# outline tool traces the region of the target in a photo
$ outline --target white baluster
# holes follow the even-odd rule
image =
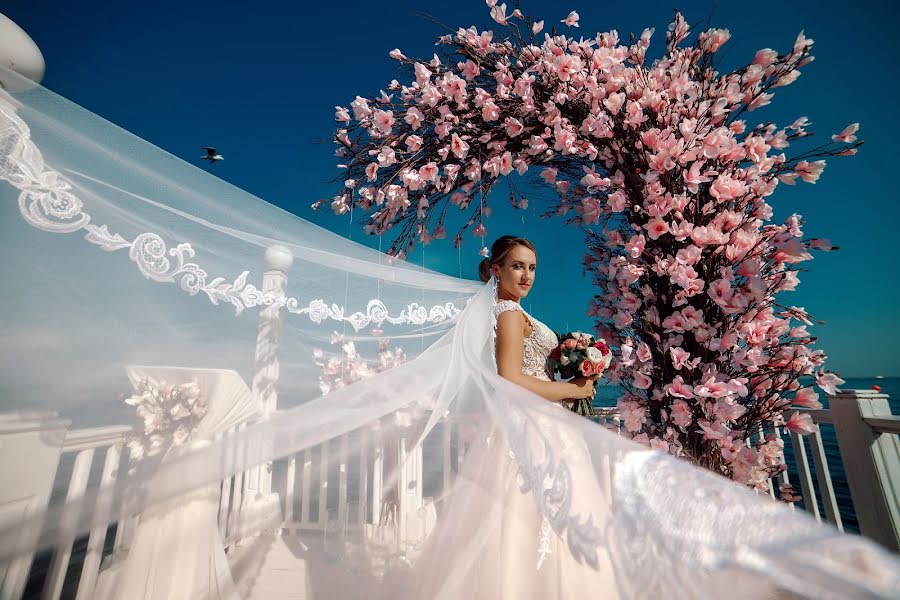
[[[286,479],[284,518],[284,524],[288,529],[288,533],[293,532],[293,521],[294,499],[295,480],[297,464],[296,455],[292,455],[288,460]]]
[[[81,509],[81,502],[87,485],[94,452],[94,447],[77,452],[66,500],[67,507],[60,522],[60,541],[52,559],[46,584],[44,588],[43,600],[56,600],[60,598],[65,577],[68,567]]]
[[[840,514],[828,465],[821,434],[818,430],[809,435],[812,454],[819,486],[820,494],[822,498],[827,520],[837,527],[839,530],[843,531],[842,519]]]
[[[368,473],[369,469],[368,460],[368,449],[370,441],[369,430],[363,429],[360,433],[359,477],[358,511],[357,520],[358,524],[362,529],[365,525],[367,520],[368,486]]]
[[[95,507],[95,522],[99,524],[91,530],[87,548],[76,595],[76,600],[91,598],[94,592],[108,526],[107,522],[110,511],[109,502]],[[110,487],[115,480],[118,473],[122,448],[122,444],[115,444],[107,448],[101,479],[101,489]]]
[[[799,434],[792,431],[790,435],[796,464],[798,469],[798,476],[800,480],[802,494],[806,510],[815,517],[817,521],[821,521],[821,517],[818,509],[818,505],[815,494],[803,437]]]
[[[327,512],[328,480],[329,442],[327,441],[321,444],[321,448],[319,474],[319,487],[318,508],[317,523],[324,528],[327,524]]]
[[[308,525],[310,521],[310,515],[311,476],[312,462],[311,452],[309,448],[303,451],[303,462],[301,492],[301,515],[300,520],[301,524]]]

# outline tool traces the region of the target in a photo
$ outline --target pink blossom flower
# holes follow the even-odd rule
[[[693,416],[689,407],[688,404],[681,399],[677,399],[672,405],[671,416],[671,420],[677,427],[687,428],[693,423]]]
[[[513,162],[511,153],[507,151],[500,156],[499,161],[499,170],[500,174],[504,176],[508,175],[512,172],[513,168]]]
[[[507,117],[505,120],[506,132],[509,137],[513,138],[519,135],[523,130],[523,124],[517,119],[513,117]]]
[[[365,172],[367,176],[368,181],[374,181],[377,176],[378,167],[378,163],[369,163],[366,168]]]
[[[398,48],[394,48],[389,54],[390,58],[401,61],[408,59]]]
[[[652,380],[646,374],[641,371],[634,372],[633,382],[634,386],[639,389],[646,389],[650,388],[652,384]]]
[[[634,433],[640,430],[642,426],[646,421],[646,409],[637,405],[636,403],[626,402],[620,408],[620,415],[623,421],[623,426],[627,432]]]
[[[710,189],[710,194],[721,202],[730,201],[742,196],[747,192],[748,188],[747,184],[742,181],[734,179],[728,175],[722,174],[717,177]]]
[[[451,136],[451,144],[450,148],[452,153],[460,160],[464,160],[468,154],[469,148],[469,144],[464,141],[455,133]]]
[[[717,52],[730,38],[730,32],[726,29],[712,29],[705,33],[703,48],[706,52],[713,53]]]
[[[423,142],[422,138],[416,135],[411,135],[406,138],[406,145],[410,152],[414,152],[418,151],[421,147]]]
[[[579,19],[579,14],[574,10],[569,13],[565,20],[560,21],[570,27],[580,27],[578,23]]]
[[[627,244],[625,246],[625,250],[628,255],[633,258],[638,258],[644,250],[646,241],[643,235],[638,234],[631,237]]]
[[[351,119],[347,109],[336,105],[335,120],[341,122],[349,123]]]
[[[532,35],[536,35],[542,31],[544,26],[544,22],[545,21],[541,20],[533,23],[532,28]]]
[[[650,446],[650,439],[647,433],[641,433],[631,438],[633,442],[638,443],[645,446]]]
[[[752,64],[760,66],[764,68],[769,66],[774,63],[778,56],[778,53],[774,50],[767,48],[758,51],[756,54]]]
[[[389,111],[380,110],[376,110],[374,114],[374,122],[377,129],[379,132],[386,134],[390,133],[395,122],[395,119],[393,113]]]
[[[690,358],[690,353],[686,351],[680,347],[670,347],[670,353],[672,357],[673,366],[676,370],[680,370]]]
[[[818,401],[819,395],[810,387],[805,387],[796,392],[793,402],[794,405],[801,406],[813,409],[820,409],[823,407],[822,403]]]
[[[619,189],[608,196],[608,205],[611,211],[617,213],[623,212],[627,206],[628,200],[627,196],[623,190]]]
[[[798,163],[795,168],[795,173],[805,182],[814,184],[818,180],[826,165],[826,161],[822,160],[815,161],[811,163],[804,160]]]
[[[626,98],[624,93],[613,93],[606,98],[603,103],[612,115],[616,115],[624,104]]]
[[[659,237],[668,232],[668,226],[664,220],[660,218],[654,218],[644,225],[644,227],[648,232],[649,237],[654,240],[658,239]]]
[[[396,158],[395,153],[393,149],[389,147],[384,147],[377,155],[378,164],[383,167],[389,166],[396,163]]]
[[[371,115],[372,112],[368,105],[368,101],[360,96],[356,96],[355,100],[351,103],[351,107],[354,113],[354,117],[357,121],[361,121]]]
[[[651,448],[655,450],[667,453],[669,452],[669,443],[666,441],[658,438],[654,438],[649,440]]]
[[[583,67],[580,57],[570,54],[563,54],[555,57],[553,65],[559,79],[564,82],[570,81],[572,74],[580,71]]]
[[[476,77],[480,74],[480,68],[478,64],[469,59],[464,63],[459,63],[459,67],[463,75],[466,80],[470,81]]]
[[[627,115],[624,123],[628,126],[635,128],[639,127],[642,123],[648,120],[648,118],[645,114],[639,103],[634,101],[628,102],[626,111]]]
[[[851,143],[855,142],[857,140],[857,136],[855,135],[859,128],[859,123],[853,123],[847,127],[838,134],[832,136],[832,140],[836,142]]]
[[[787,422],[785,422],[785,428],[795,433],[806,435],[818,431],[818,426],[813,423],[809,414],[802,414],[798,411],[794,411],[791,415]]]
[[[430,162],[425,165],[419,169],[419,176],[422,180],[427,181],[434,181],[437,177],[439,170],[437,164],[434,162]]]
[[[728,394],[728,388],[726,383],[722,381],[717,381],[714,374],[710,374],[702,383],[694,387],[694,391],[695,395],[703,397],[721,398]]]
[[[554,149],[563,153],[564,154],[573,154],[577,151],[575,147],[576,137],[570,129],[565,127],[557,126],[554,131]]]
[[[494,102],[489,100],[483,104],[482,109],[482,117],[484,121],[488,122],[493,121],[498,119],[500,115],[500,109]]]
[[[676,254],[676,259],[679,263],[687,265],[695,265],[700,260],[701,254],[700,248],[692,244],[684,248],[680,249]]]
[[[505,26],[508,24],[507,20],[508,18],[506,14],[506,4],[504,3],[498,6],[496,5],[491,8],[490,14],[491,18],[499,24]]]
[[[845,381],[833,373],[825,372],[816,372],[816,385],[828,394],[833,395],[837,393],[837,386],[845,383]]]
[[[722,279],[717,279],[710,284],[707,292],[710,298],[717,304],[721,306],[726,306],[731,302],[734,292],[729,281]]]
[[[422,113],[419,109],[415,107],[410,107],[407,111],[404,117],[405,122],[410,125],[413,130],[417,130],[421,125],[424,119],[424,115]]]
[[[684,180],[689,190],[694,194],[698,193],[699,188],[699,184],[708,182],[710,181],[709,177],[703,176],[700,170],[702,165],[698,162],[693,162],[690,167],[683,175]]]
[[[578,207],[578,212],[580,213],[582,220],[585,224],[598,224],[601,214],[600,201],[593,197],[588,197],[583,199]]]

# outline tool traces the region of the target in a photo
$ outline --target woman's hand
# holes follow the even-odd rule
[[[588,378],[584,377],[578,377],[570,381],[573,387],[573,392],[570,398],[577,399],[588,399],[593,397],[595,393],[595,379],[592,377]]]

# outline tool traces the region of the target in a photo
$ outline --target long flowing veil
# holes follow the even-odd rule
[[[3,292],[0,296],[0,459],[5,491],[0,492],[0,579],[13,596],[38,583],[85,597],[195,597],[286,596],[293,581],[303,580],[306,597],[458,597],[467,586],[541,577],[548,539],[556,540],[554,560],[573,563],[610,587],[589,593],[620,598],[691,598],[726,592],[741,597],[767,597],[780,591],[813,598],[894,597],[900,592],[900,562],[873,543],[822,524],[709,472],[623,439],[609,429],[553,405],[497,376],[493,358],[495,288],[431,272],[343,239],[197,169],[46,90],[22,80],[15,93],[0,92],[0,238],[3,251]],[[529,561],[486,574],[482,557],[509,551],[516,538]],[[77,562],[71,550],[86,539],[87,549]],[[3,82],[17,77],[4,69]]]

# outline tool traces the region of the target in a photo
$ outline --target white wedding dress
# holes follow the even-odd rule
[[[889,575],[862,553],[839,541],[805,515],[789,524],[779,520],[786,508],[711,473],[702,472],[656,451],[628,452],[599,441],[611,433],[555,403],[540,402],[510,408],[509,420],[522,426],[506,429],[497,425],[503,418],[488,419],[470,451],[450,506],[427,543],[413,578],[411,598],[496,600],[561,600],[575,598],[692,599],[727,590],[730,599],[870,597],[850,582],[896,586]],[[513,301],[494,301],[493,324],[504,310],[522,310],[533,329],[524,341],[523,374],[552,381],[545,362],[558,341],[554,333]],[[779,548],[792,536],[807,540],[818,529],[819,547]],[[791,555],[816,566],[791,582]],[[757,514],[746,506],[748,498],[760,503]],[[755,535],[748,523],[759,522]]]
[[[567,489],[555,488],[553,477],[534,477],[542,472],[523,469],[499,428],[487,427],[476,441],[466,461],[474,471],[463,475],[464,483],[454,493],[467,499],[454,498],[453,507],[465,507],[442,520],[424,552],[418,598],[463,598],[479,600],[550,600],[581,597],[587,590],[604,591],[597,597],[618,598],[611,562],[606,547],[580,554],[577,546],[581,540],[599,537],[608,524],[609,513],[599,509],[608,499],[606,494],[588,478],[580,478]],[[576,431],[568,431],[538,409],[528,414],[544,436],[539,442],[549,444],[548,448],[534,447],[529,450],[538,457],[550,449],[555,461],[565,461],[573,472],[593,472],[588,451]],[[531,333],[524,339],[523,374],[548,381],[552,380],[546,365],[548,355],[556,347],[557,337],[546,325],[526,313],[519,303],[501,299],[493,307],[494,322],[503,311],[522,311],[531,325]],[[446,571],[442,566],[451,548],[454,559],[470,566],[466,575],[458,574],[450,581],[440,575]],[[545,407],[554,412],[563,410],[562,405],[547,402]],[[580,515],[593,515],[591,522],[581,522]],[[565,545],[573,543],[573,552]],[[494,513],[485,520],[485,513]]]

